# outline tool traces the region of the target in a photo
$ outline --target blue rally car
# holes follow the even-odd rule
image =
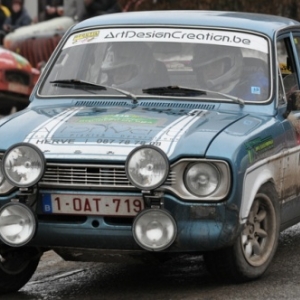
[[[30,105],[25,109],[0,120],[0,293],[15,291],[25,285],[35,271],[43,252],[53,250],[65,260],[88,261],[129,261],[153,259],[160,261],[180,254],[203,255],[206,266],[213,275],[237,282],[255,279],[261,276],[269,266],[275,253],[280,231],[300,221],[300,135],[300,124],[298,116],[300,108],[300,23],[283,17],[243,13],[208,11],[166,11],[111,14],[86,20],[69,29],[55,50],[30,97]]]

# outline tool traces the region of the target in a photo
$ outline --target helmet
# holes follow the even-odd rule
[[[101,67],[102,73],[106,74],[106,78],[107,84],[120,88],[129,89],[140,89],[149,86],[149,81],[153,80],[154,73],[155,61],[151,49],[145,43],[137,42],[123,42],[121,43],[112,43],[109,47]]]
[[[197,75],[198,83],[203,87],[220,91],[227,92],[231,91],[238,82],[242,72],[243,66],[243,57],[240,48],[224,46],[203,44],[197,44],[194,49],[193,68]]]

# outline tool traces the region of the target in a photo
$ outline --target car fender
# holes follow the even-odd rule
[[[281,153],[262,160],[250,166],[246,171],[244,176],[243,185],[243,189],[241,206],[240,213],[240,222],[245,223],[249,214],[252,205],[256,194],[261,186],[267,182],[273,182],[277,191],[281,190],[282,159],[285,154]]]

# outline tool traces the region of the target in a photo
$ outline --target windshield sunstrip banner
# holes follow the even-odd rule
[[[167,42],[207,44],[221,45],[246,48],[260,51],[268,54],[268,43],[265,38],[252,34],[237,32],[216,30],[190,29],[154,28],[121,28],[119,29],[103,29],[87,31],[74,34],[69,38],[64,46],[64,49],[74,46],[91,43],[112,42]]]

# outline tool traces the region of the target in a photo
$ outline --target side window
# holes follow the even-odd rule
[[[284,92],[286,96],[286,99],[288,99],[291,93],[296,90],[299,90],[298,80],[297,79],[297,75],[295,67],[294,62],[291,55],[291,50],[289,42],[289,39],[282,39],[277,42],[277,58],[282,78],[285,91]]]
[[[285,104],[287,100],[285,96],[284,91],[283,85],[282,78],[279,73],[279,89],[278,93],[279,101],[279,105],[283,105]]]
[[[300,37],[294,37],[294,43],[296,50],[298,58],[299,63],[300,61]]]

